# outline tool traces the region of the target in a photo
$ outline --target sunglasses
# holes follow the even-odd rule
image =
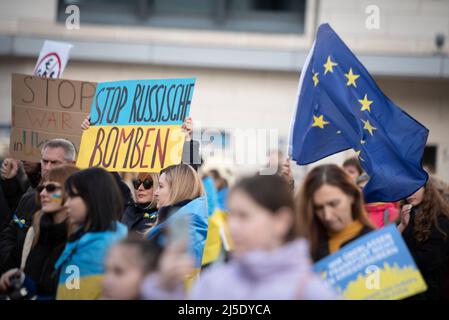
[[[153,181],[149,179],[142,180],[138,179],[133,179],[132,183],[133,183],[134,188],[137,190],[139,188],[142,183],[144,188],[144,189],[148,190],[152,188],[153,186]]]
[[[44,189],[49,193],[55,192],[57,190],[61,189],[62,187],[55,184],[49,183],[51,184],[44,185],[40,185],[36,188],[39,193],[41,193]]]

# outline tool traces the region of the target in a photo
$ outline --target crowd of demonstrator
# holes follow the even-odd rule
[[[398,203],[363,203],[363,187],[369,180],[356,159],[348,159],[342,167],[331,164],[317,166],[310,171],[296,191],[288,160],[284,160],[275,174],[242,177],[233,184],[228,171],[221,168],[206,169],[197,164],[185,163],[168,167],[158,173],[136,173],[130,184],[117,173],[111,173],[99,168],[79,169],[75,167],[76,152],[72,143],[63,139],[53,139],[44,144],[40,164],[7,158],[1,163],[0,214],[0,299],[340,299],[338,295],[312,271],[313,263],[337,251],[355,239],[385,225],[396,223],[429,289],[411,299],[435,299],[448,298],[449,264],[449,189],[445,183],[433,176],[412,195]],[[192,121],[187,119],[183,126],[187,136],[184,152],[190,152]],[[87,129],[90,122],[86,119],[82,128]]]

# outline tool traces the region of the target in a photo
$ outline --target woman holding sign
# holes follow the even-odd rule
[[[337,165],[330,164],[315,167],[307,176],[297,198],[297,207],[301,223],[304,227],[311,246],[312,258],[317,261],[324,257],[337,251],[345,245],[361,236],[366,234],[374,229],[368,218],[364,208],[362,194],[359,188],[355,185],[350,177]]]
[[[398,226],[409,249],[428,286],[428,290],[422,294],[414,297],[421,299],[438,299],[442,298],[441,289],[443,285],[444,279],[449,270],[449,206],[436,187],[433,178],[430,178],[425,185],[405,200],[407,204],[403,205],[401,212],[401,221]]]
[[[143,233],[155,224],[157,219],[157,209],[154,195],[154,191],[157,187],[159,174],[153,173],[139,173],[137,178],[133,179],[132,182],[134,189],[135,200],[128,203],[125,208],[121,222],[127,226],[129,230],[134,232]]]

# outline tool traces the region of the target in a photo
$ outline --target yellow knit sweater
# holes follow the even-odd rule
[[[342,230],[338,232],[333,233],[329,233],[329,238],[328,242],[329,246],[329,251],[331,254],[339,250],[342,245],[343,244],[358,235],[363,228],[363,226],[360,221],[356,220],[347,226]]]

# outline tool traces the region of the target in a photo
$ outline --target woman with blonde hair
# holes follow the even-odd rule
[[[198,269],[201,265],[201,261],[208,228],[208,221],[207,202],[203,186],[199,175],[190,165],[184,164],[169,166],[160,172],[158,189],[155,191],[156,205],[158,209],[158,216],[156,225],[146,233],[146,238],[158,241],[163,247],[166,242],[165,237],[170,233],[172,226],[179,226],[178,222],[182,220],[188,223],[188,232],[189,239],[183,239],[189,241],[190,248],[195,258],[195,264]],[[171,234],[170,236],[180,236]]]
[[[11,299],[25,299],[35,297],[39,299],[50,299],[55,297],[57,285],[57,279],[54,275],[54,265],[62,252],[73,227],[69,222],[67,208],[65,207],[66,197],[64,186],[65,181],[73,174],[80,170],[73,166],[63,166],[52,169],[37,188],[37,198],[41,208],[33,217],[32,227],[28,229],[24,242],[18,244],[16,253],[21,261],[21,265],[4,273],[0,281],[0,291],[8,292]]]
[[[318,166],[308,173],[301,189],[296,199],[299,218],[299,222],[303,228],[310,243],[312,258],[317,261],[324,257],[337,251],[345,245],[361,236],[366,234],[374,229],[369,219],[365,210],[361,191],[354,183],[350,177],[337,165],[329,164]]]
[[[155,173],[146,173],[142,172],[137,175],[137,177],[131,181],[134,188],[134,196],[135,200],[127,203],[122,217],[121,222],[127,226],[129,231],[133,231],[142,234],[156,223],[157,217],[157,209],[154,194],[158,184],[159,174]]]

